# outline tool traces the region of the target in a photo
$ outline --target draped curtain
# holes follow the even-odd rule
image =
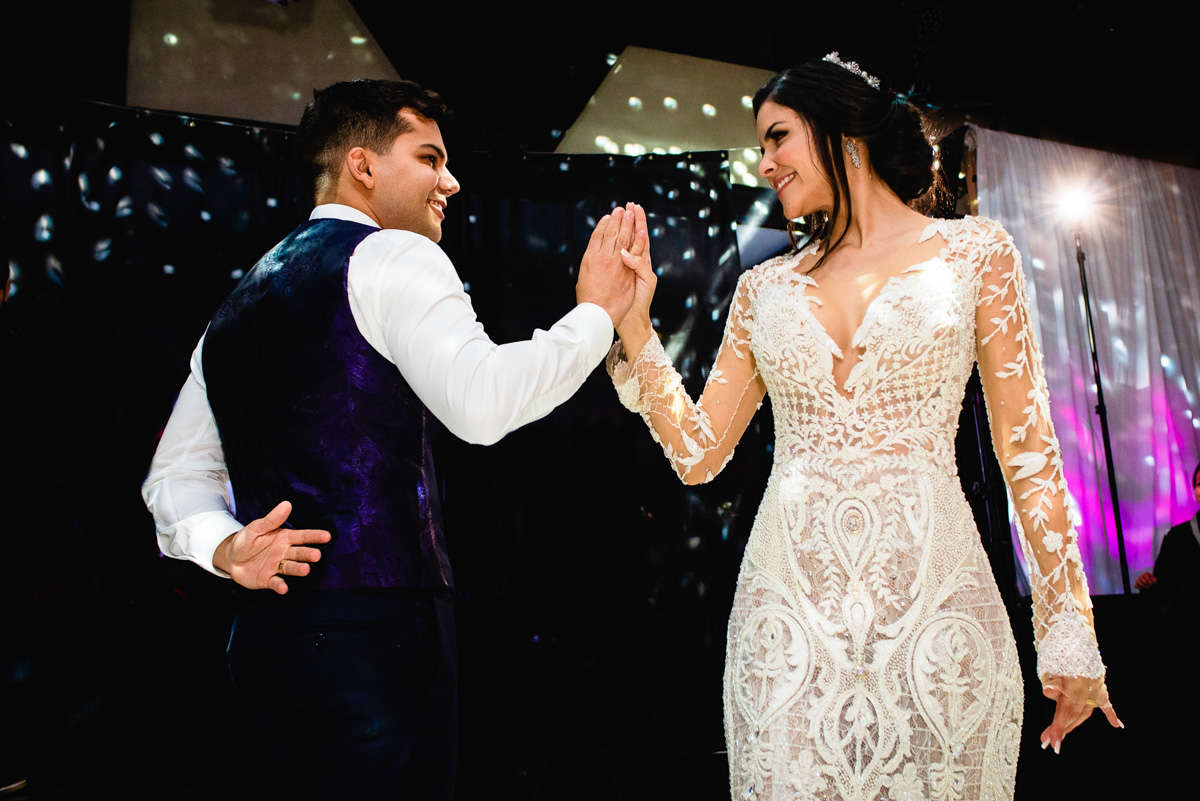
[[[979,214],[999,220],[1013,236],[1022,258],[1045,364],[1054,422],[1063,452],[1065,477],[1083,517],[1079,543],[1094,594],[1122,593],[1122,581],[1100,422],[1095,410],[1097,400],[1074,237],[1077,229],[1083,246],[1104,397],[1107,409],[1130,579],[1151,568],[1166,529],[1196,512],[1190,481],[1200,448],[1200,171],[975,127]],[[1063,198],[1077,192],[1092,200],[1090,210],[1073,222]]]

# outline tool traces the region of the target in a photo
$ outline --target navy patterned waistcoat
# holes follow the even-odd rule
[[[360,242],[378,229],[353,222],[323,218],[303,224],[261,259],[219,308],[210,325],[203,344],[203,372],[232,485],[239,519],[244,523],[262,517],[283,499],[293,503],[290,527],[330,530],[332,538],[308,577],[288,579],[293,589],[335,589],[385,587],[439,588],[453,585],[443,540],[441,515],[430,445],[433,418],[394,366],[363,338],[350,312],[346,283],[349,257]]]

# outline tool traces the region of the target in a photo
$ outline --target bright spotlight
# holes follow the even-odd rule
[[[1078,224],[1087,219],[1091,214],[1094,203],[1092,196],[1084,187],[1076,186],[1064,190],[1059,197],[1058,204],[1060,216],[1071,223]]]
[[[1095,223],[1109,213],[1112,201],[1111,189],[1104,180],[1087,178],[1070,178],[1057,181],[1048,199],[1051,210],[1060,223],[1067,225],[1076,230]]]

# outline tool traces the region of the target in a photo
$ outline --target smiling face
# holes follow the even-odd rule
[[[408,130],[396,137],[387,153],[383,154],[368,151],[368,163],[373,183],[368,202],[374,217],[382,227],[408,230],[425,236],[435,242],[439,242],[448,198],[459,191],[459,184],[448,169],[446,149],[437,123],[406,108],[398,112],[409,124]]]
[[[758,172],[768,180],[778,196],[786,218],[793,219],[824,209],[831,209],[833,202],[833,189],[821,165],[816,145],[809,128],[795,111],[769,100],[760,107],[756,120],[757,134],[763,153]]]

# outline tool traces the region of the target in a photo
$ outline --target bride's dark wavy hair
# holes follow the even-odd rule
[[[926,212],[936,201],[938,178],[932,166],[934,158],[932,143],[925,132],[925,120],[915,105],[892,91],[884,81],[877,90],[857,75],[836,64],[820,60],[812,60],[782,71],[768,80],[752,97],[755,117],[767,100],[794,110],[810,129],[824,174],[834,193],[831,213],[815,212],[806,240],[798,240],[788,224],[793,246],[815,242],[821,245],[822,255],[809,271],[815,270],[830,252],[840,244],[854,215],[841,148],[841,136],[862,140],[868,147],[871,168],[905,204]],[[835,242],[830,243],[832,221],[845,206],[847,225]]]

